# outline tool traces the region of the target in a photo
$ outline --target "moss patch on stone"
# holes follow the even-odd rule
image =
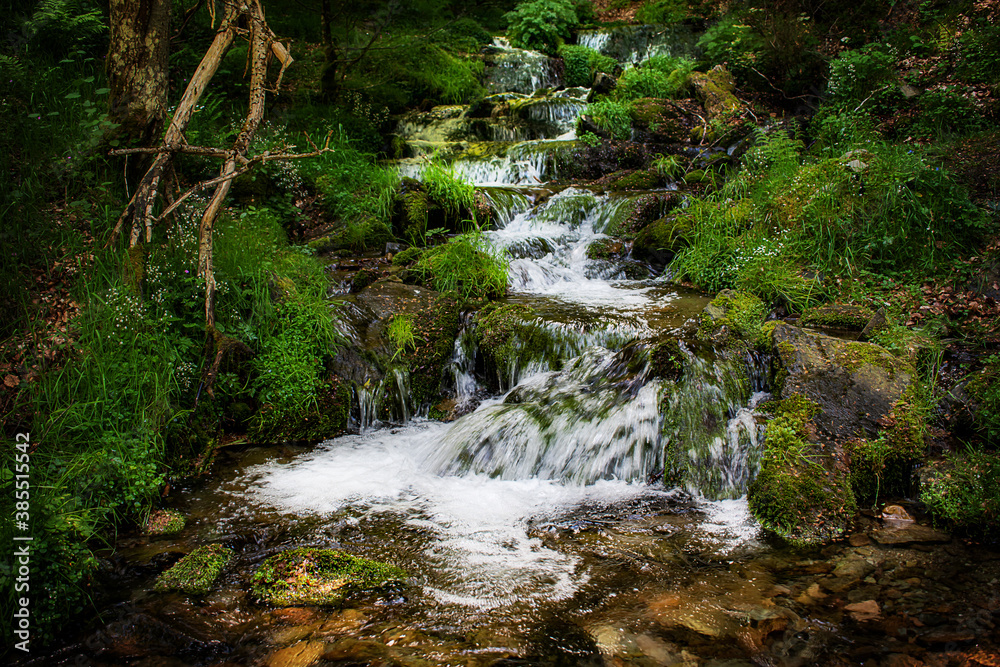
[[[890,413],[880,421],[881,430],[876,438],[853,441],[850,446],[851,462],[850,466],[852,488],[858,502],[864,505],[874,505],[887,496],[905,496],[911,493],[911,472],[914,466],[924,455],[926,448],[927,425],[924,411],[920,409],[911,390],[904,398],[894,404]]]
[[[802,313],[801,321],[803,325],[825,327],[857,331],[863,330],[874,315],[873,311],[867,307],[854,305],[832,304],[808,309]]]
[[[211,589],[212,585],[233,557],[232,551],[223,545],[216,544],[202,546],[195,549],[158,577],[155,583],[155,590],[162,592],[177,590],[188,595],[206,595]]]
[[[746,341],[757,341],[768,313],[768,308],[761,299],[749,293],[731,290],[722,290],[705,309],[702,315],[699,330],[699,337],[706,339],[715,339],[724,327],[736,338]]]
[[[332,375],[317,389],[316,402],[306,407],[291,419],[287,413],[277,410],[271,404],[265,404],[251,420],[247,432],[248,437],[255,442],[274,442],[307,441],[315,442],[334,437],[344,432],[347,426],[352,397],[349,386],[336,375]]]
[[[431,308],[413,313],[413,328],[416,344],[399,356],[398,361],[410,371],[410,386],[412,400],[417,407],[437,403],[441,397],[444,374],[444,366],[451,356],[460,325],[460,311],[457,295],[447,293],[438,296]]]
[[[148,535],[167,535],[179,532],[184,528],[186,521],[183,515],[179,512],[172,510],[157,509],[151,511],[143,527],[143,532]]]
[[[514,370],[530,362],[544,359],[555,348],[552,334],[535,323],[536,313],[529,307],[519,304],[490,305],[478,313],[475,334],[477,342],[486,362],[486,375],[490,382],[499,388],[504,388],[509,381]]]
[[[690,230],[690,220],[685,216],[667,216],[659,219],[643,227],[636,235],[632,251],[633,256],[637,259],[655,262],[659,264],[667,264],[680,249],[687,245],[685,236]]]
[[[254,595],[263,601],[276,606],[307,605],[339,605],[346,596],[358,591],[378,588],[392,582],[402,582],[408,575],[401,569],[392,565],[355,556],[338,550],[328,549],[298,548],[276,554],[266,559],[251,577],[251,589]]]
[[[588,245],[586,252],[587,259],[598,260],[604,260],[619,259],[624,253],[625,248],[622,242],[616,239],[610,238],[602,238],[594,241]]]
[[[795,544],[808,545],[821,543],[841,537],[847,530],[856,511],[856,505],[846,473],[834,458],[821,445],[813,443],[815,428],[812,422],[820,407],[802,395],[793,395],[772,405],[772,417],[767,424],[760,472],[748,489],[748,505],[753,515],[766,529]]]

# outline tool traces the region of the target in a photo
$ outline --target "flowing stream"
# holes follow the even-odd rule
[[[378,422],[374,405],[390,392],[357,387],[354,421],[359,431],[309,448],[252,449],[225,454],[227,469],[210,483],[187,489],[179,504],[191,520],[177,542],[124,545],[124,552],[141,561],[182,546],[220,540],[238,549],[248,569],[273,552],[296,546],[334,547],[399,564],[412,578],[399,597],[361,602],[359,615],[311,610],[276,616],[247,599],[245,576],[231,573],[203,605],[142,590],[132,596],[148,615],[184,620],[189,649],[149,649],[185,664],[209,664],[233,653],[241,664],[299,665],[285,653],[323,641],[351,664],[593,664],[690,665],[808,664],[837,631],[830,621],[774,612],[777,583],[775,552],[762,542],[743,495],[757,468],[762,435],[753,408],[767,393],[762,359],[725,357],[690,336],[707,299],[658,279],[640,262],[587,259],[587,248],[615,224],[635,195],[597,192],[578,187],[538,189],[554,176],[551,154],[573,141],[573,122],[583,108],[588,90],[545,91],[559,83],[546,57],[497,44],[487,80],[491,90],[510,99],[535,101],[519,127],[515,122],[480,138],[492,147],[466,157],[460,136],[469,130],[462,106],[404,118],[398,130],[418,155],[449,149],[457,173],[475,185],[498,207],[499,227],[488,233],[491,243],[510,257],[509,302],[532,306],[548,345],[523,354],[501,373],[502,394],[489,396],[474,374],[476,354],[469,322],[456,342],[452,366],[456,403],[476,408],[450,424],[414,416],[405,399],[407,377],[391,377],[403,402],[395,423]],[[660,30],[633,30],[631,47],[614,34],[586,35],[585,42],[630,63],[670,49]],[[774,618],[785,631],[776,656],[761,657],[759,642],[737,640],[736,629]],[[675,341],[683,370],[678,382],[653,375],[649,350],[663,340]],[[420,178],[421,158],[401,161],[400,173]]]

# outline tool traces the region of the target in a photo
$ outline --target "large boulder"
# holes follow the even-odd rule
[[[636,131],[636,140],[645,143],[684,143],[689,137],[692,129],[701,123],[691,108],[685,108],[682,103],[669,100],[652,98],[643,98],[633,101],[630,111],[633,127]]]
[[[782,397],[801,395],[819,406],[814,421],[822,436],[835,440],[875,436],[879,428],[879,421],[886,417],[911,386],[916,376],[914,368],[907,362],[895,357],[878,345],[845,340],[801,329],[782,322],[774,327],[772,337],[778,371],[776,383]]]

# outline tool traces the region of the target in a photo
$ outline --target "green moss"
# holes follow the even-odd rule
[[[863,306],[841,305],[835,304],[828,306],[824,306],[808,309],[802,314],[801,321],[804,325],[836,328],[861,331],[865,327],[874,315],[873,311]]]
[[[298,548],[276,554],[266,559],[251,578],[251,589],[254,595],[263,601],[276,606],[301,605],[328,605],[341,603],[345,596],[357,591],[372,589],[405,579],[407,575],[403,570],[392,565],[354,556],[338,550],[326,549]]]
[[[186,521],[184,517],[181,513],[174,510],[168,510],[159,509],[151,511],[144,525],[143,532],[148,535],[167,535],[180,532],[185,527]]]
[[[396,361],[410,370],[410,382],[411,396],[415,405],[422,406],[436,403],[440,400],[444,375],[444,366],[450,359],[460,324],[460,310],[458,302],[454,295],[445,294],[438,297],[432,308],[413,314],[412,325],[414,345],[400,353]]]
[[[392,261],[393,266],[406,266],[418,262],[424,251],[423,249],[415,247],[411,247],[403,250],[393,256]]]
[[[724,290],[707,306],[698,335],[704,338],[712,338],[724,327],[728,328],[733,336],[745,341],[758,341],[769,309],[758,297],[745,292]]]
[[[674,381],[679,381],[683,373],[684,354],[680,347],[679,341],[672,339],[656,343],[649,351],[650,372],[652,376]]]
[[[773,332],[780,320],[775,319],[764,323],[760,328],[754,340],[754,347],[761,351],[770,352],[774,350],[773,339]],[[783,343],[787,346],[789,344]]]
[[[684,216],[668,216],[652,222],[641,229],[636,236],[633,246],[632,253],[635,258],[642,260],[658,260],[663,263],[667,262],[679,250],[686,245],[685,235],[690,231],[690,219]]]
[[[909,495],[911,491],[911,472],[925,452],[927,429],[925,411],[919,407],[912,390],[905,398],[895,403],[889,415],[880,421],[881,428],[875,440],[860,440],[851,444],[851,482],[855,496],[860,503],[876,505],[880,497]]]
[[[189,595],[204,595],[208,593],[212,585],[234,556],[231,550],[219,544],[198,547],[157,578],[155,585],[156,590],[162,592],[177,590]]]
[[[856,510],[853,494],[847,480],[821,446],[809,442],[813,432],[812,418],[819,410],[818,405],[801,395],[793,395],[774,404],[772,410],[773,415],[767,424],[760,472],[748,488],[748,505],[755,518],[768,530],[793,543],[809,545],[840,537],[846,530]]]
[[[532,361],[544,359],[553,348],[553,340],[549,333],[534,323],[536,313],[529,307],[517,304],[506,304],[485,308],[478,313],[475,336],[480,350],[483,354],[487,363],[487,375],[496,386],[503,386],[512,371]]]
[[[835,363],[849,371],[854,372],[866,365],[883,370],[890,378],[894,377],[900,362],[888,352],[879,346],[871,343],[851,342],[841,351],[835,355]]]
[[[593,241],[587,248],[586,253],[587,259],[598,260],[607,260],[620,258],[624,251],[623,245],[621,241],[610,238],[603,238]]]

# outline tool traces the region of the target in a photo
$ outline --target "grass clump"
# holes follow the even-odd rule
[[[395,566],[351,555],[342,551],[330,549],[297,548],[276,554],[266,559],[251,577],[251,591],[262,601],[277,606],[304,605],[339,605],[347,595],[360,591],[382,587],[390,583],[404,581],[407,575],[403,570]]]
[[[690,92],[689,79],[691,73],[697,65],[696,61],[687,58],[666,56],[656,56],[646,61],[641,66],[628,68],[619,79],[613,95],[619,100],[632,100],[642,98],[678,98],[687,96]]]
[[[164,592],[176,590],[188,595],[201,596],[207,594],[218,577],[233,558],[232,550],[222,545],[215,544],[198,547],[157,578],[155,585],[157,591]]]
[[[986,443],[994,447],[1000,444],[1000,354],[994,354],[987,358],[985,365],[982,370],[970,379],[967,390],[970,396],[976,397],[972,407],[974,423],[979,433]]]
[[[475,231],[451,239],[446,243],[427,249],[413,268],[414,272],[426,283],[439,292],[457,291],[467,300],[498,299],[507,292],[507,261],[502,253],[493,248],[481,232]]]
[[[570,87],[590,87],[597,73],[602,72],[609,75],[613,75],[619,67],[618,62],[610,56],[606,56],[591,48],[577,45],[561,45],[558,50],[558,56],[564,60],[564,76],[565,84]]]
[[[588,104],[585,114],[598,128],[607,133],[614,139],[625,140],[629,139],[631,134],[632,106],[627,102],[604,98]]]
[[[415,350],[417,340],[414,330],[414,324],[412,315],[398,314],[393,316],[388,325],[387,330],[387,335],[394,349],[393,360],[406,350]]]

